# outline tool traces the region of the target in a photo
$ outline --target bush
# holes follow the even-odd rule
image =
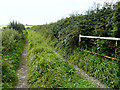
[[[6,53],[8,53],[15,48],[15,43],[17,43],[21,38],[21,33],[20,35],[17,31],[10,29],[6,30],[3,30],[2,33],[2,41],[3,51],[4,55]]]

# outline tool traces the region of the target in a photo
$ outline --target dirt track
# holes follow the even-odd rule
[[[16,84],[15,88],[29,88],[29,86],[27,82],[28,80],[27,81],[28,77],[28,69],[27,56],[27,38],[25,44],[24,48],[21,59],[19,67],[17,71],[17,74],[19,79],[17,85]]]

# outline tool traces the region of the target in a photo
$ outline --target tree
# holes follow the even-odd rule
[[[22,24],[17,22],[17,21],[13,21],[9,23],[8,27],[9,29],[13,29],[21,33],[23,32],[24,29],[25,31],[25,26]]]

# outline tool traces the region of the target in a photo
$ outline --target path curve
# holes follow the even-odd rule
[[[22,55],[19,67],[17,70],[18,80],[19,78],[17,85],[16,84],[15,88],[29,88],[29,86],[27,82],[28,80],[28,68],[27,55],[27,38],[26,40],[23,52],[22,51]]]

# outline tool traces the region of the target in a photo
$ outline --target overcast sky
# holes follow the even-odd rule
[[[23,24],[36,25],[47,24],[45,23],[55,22],[60,19],[64,17],[68,17],[71,13],[76,13],[76,12],[80,14],[83,13],[91,7],[92,7],[95,2],[99,2],[102,3],[106,1],[113,1],[111,0],[0,0],[0,25],[4,25],[8,24],[11,21],[16,20]],[[114,0],[115,2],[118,0]]]

